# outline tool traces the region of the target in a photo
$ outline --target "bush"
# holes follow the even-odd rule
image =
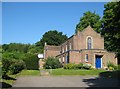
[[[112,63],[113,62],[108,62],[107,67],[111,70],[117,70],[119,68]]]
[[[49,57],[48,57],[45,62],[44,67],[46,69],[52,69],[61,68],[62,66],[62,65],[57,58]]]
[[[16,74],[20,72],[21,70],[25,69],[25,65],[24,61],[20,60],[12,60],[11,65],[9,68],[10,72],[9,70],[10,74]]]
[[[79,63],[78,65],[78,69],[83,69],[83,63]]]
[[[8,72],[12,74],[14,74],[18,73],[23,69],[25,68],[25,63],[21,60],[12,60],[3,58],[2,61],[2,75],[3,79],[5,75],[6,76]]]
[[[86,69],[91,69],[91,64],[85,63],[84,65],[83,63],[83,68]]]
[[[76,64],[72,63],[69,63],[64,65],[64,69],[76,69],[77,65],[76,67]]]
[[[120,65],[118,65],[118,70],[120,70]]]
[[[64,65],[64,69],[82,69],[83,68],[83,64],[81,63],[77,64],[73,63],[69,63]]]
[[[11,64],[10,60],[3,58],[2,61],[2,76],[5,76],[9,70],[9,68]]]
[[[25,61],[26,69],[31,70],[38,70],[39,68],[39,59],[36,54],[26,54],[26,58],[23,59],[24,63]]]

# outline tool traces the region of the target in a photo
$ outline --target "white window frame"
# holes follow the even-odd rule
[[[93,38],[91,36],[87,36],[86,39],[86,49],[88,49],[88,38],[91,38],[91,49],[93,49]]]

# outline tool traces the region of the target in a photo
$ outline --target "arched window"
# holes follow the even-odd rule
[[[91,49],[92,47],[92,41],[91,37],[88,37],[87,42],[87,49]]]

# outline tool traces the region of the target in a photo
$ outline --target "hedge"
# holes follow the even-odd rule
[[[38,70],[39,68],[39,57],[38,59],[37,54],[26,54],[26,58],[23,59],[23,61],[24,61],[26,65],[26,69],[31,70]]]

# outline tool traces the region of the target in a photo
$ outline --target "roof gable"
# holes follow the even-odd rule
[[[92,35],[90,34],[95,34],[100,36],[101,35],[94,30],[93,29],[90,25],[87,27],[82,31],[79,33],[87,34]]]

